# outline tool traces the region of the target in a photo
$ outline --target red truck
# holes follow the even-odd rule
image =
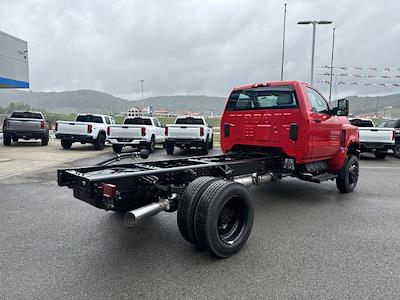
[[[347,118],[349,102],[345,99],[338,100],[337,106],[332,108],[321,94],[313,86],[296,81],[262,83],[234,88],[228,99],[221,123],[221,147],[224,154],[215,156],[205,156],[159,161],[121,164],[120,160],[137,156],[145,158],[149,155],[146,150],[116,156],[91,167],[58,170],[58,185],[72,188],[75,197],[101,209],[125,212],[125,223],[130,226],[142,219],[163,211],[170,212],[176,211],[179,230],[186,240],[199,248],[208,249],[218,257],[228,257],[239,251],[247,240],[251,232],[254,216],[254,208],[248,188],[270,181],[291,177],[317,183],[328,180],[336,180],[337,189],[343,193],[352,192],[356,186],[359,174],[358,160],[360,149],[357,128],[351,125]]]

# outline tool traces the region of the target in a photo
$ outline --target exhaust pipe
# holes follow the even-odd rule
[[[124,217],[124,223],[128,226],[133,226],[143,219],[153,216],[164,210],[167,210],[169,206],[169,202],[168,199],[155,203],[153,203],[136,209],[131,211],[127,212]]]
[[[255,173],[253,173],[253,174],[249,176],[245,176],[239,177],[234,178],[234,181],[246,186],[254,186],[266,183],[272,180],[273,178],[272,174],[258,175]]]

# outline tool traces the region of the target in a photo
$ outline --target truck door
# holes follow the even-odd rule
[[[157,143],[161,143],[165,141],[164,129],[161,124],[157,118],[153,118],[153,120],[156,136],[156,141]]]
[[[312,158],[327,158],[336,154],[339,148],[341,132],[341,123],[337,116],[329,114],[329,106],[325,99],[316,91],[310,87],[306,87],[307,94],[311,109],[309,114],[310,118],[310,135],[312,142]]]

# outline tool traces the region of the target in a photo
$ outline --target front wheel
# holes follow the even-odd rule
[[[63,149],[67,150],[71,148],[72,144],[72,141],[63,139],[61,139],[61,144],[63,148]]]
[[[41,142],[42,146],[47,146],[49,141],[49,137],[45,137],[41,139]]]
[[[210,141],[209,144],[209,148],[210,150],[213,149],[213,136],[212,136]]]
[[[385,159],[387,155],[387,153],[383,152],[375,152],[375,157],[378,159]]]
[[[95,141],[94,145],[96,150],[103,150],[105,148],[105,144],[106,136],[103,134],[99,134],[96,140]]]
[[[203,144],[201,149],[201,153],[204,155],[207,155],[209,151],[209,145],[208,138]]]
[[[122,147],[122,145],[114,144],[112,145],[114,153],[118,154],[122,152],[123,145]]]
[[[396,158],[400,158],[400,143],[396,143],[396,144],[393,150],[394,154],[394,155]]]
[[[147,150],[148,149],[150,153],[154,153],[155,151],[155,140],[154,136],[152,136],[150,141],[147,146]]]
[[[355,188],[357,184],[359,176],[359,164],[358,159],[356,156],[352,155],[347,157],[346,161],[341,170],[337,178],[336,179],[336,183],[338,190],[342,193],[347,193],[352,192]]]
[[[11,145],[12,140],[11,136],[7,135],[4,134],[3,138],[3,142],[4,146],[8,146]]]
[[[170,143],[166,143],[166,151],[168,155],[173,155],[174,151],[174,144]]]
[[[236,182],[229,182],[222,180],[218,180],[211,183],[204,191],[200,197],[198,205],[195,214],[194,226],[197,242],[201,245],[207,245],[211,252],[217,256],[223,258],[228,257],[238,252],[246,242],[251,232],[254,218],[254,210],[250,195],[246,187]]]

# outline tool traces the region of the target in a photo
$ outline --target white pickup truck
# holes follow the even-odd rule
[[[105,115],[95,114],[78,114],[75,121],[57,121],[55,128],[55,134],[56,138],[61,140],[61,144],[64,149],[70,149],[74,142],[80,142],[81,144],[90,143],[94,145],[96,150],[103,150],[105,146],[105,143],[108,138],[107,127],[116,123],[113,117]]]
[[[361,152],[373,152],[377,159],[382,159],[386,158],[388,150],[393,150],[395,143],[395,133],[394,129],[390,128],[385,128],[375,127],[373,121],[369,119],[364,119],[356,118],[354,119],[350,119],[351,124],[358,127],[359,131],[359,136],[361,148]]]
[[[213,149],[213,135],[212,126],[208,125],[204,117],[198,116],[178,116],[176,119],[174,124],[170,124],[166,126],[165,131],[166,152],[171,155],[174,153],[174,147],[179,147],[179,148],[187,150],[191,148],[200,148],[203,154],[208,154],[209,149]]]
[[[114,153],[121,153],[123,146],[140,147],[146,147],[152,154],[155,150],[155,144],[164,144],[165,140],[164,128],[156,117],[126,117],[123,124],[119,125],[113,125],[108,127],[109,140],[113,147]]]

